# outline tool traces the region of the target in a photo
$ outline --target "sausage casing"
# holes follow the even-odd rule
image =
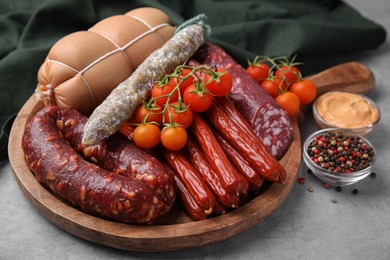
[[[72,148],[61,130],[64,126],[58,122],[72,124],[73,116],[77,111],[51,106],[47,106],[40,111],[27,123],[22,141],[22,147],[24,151],[26,163],[30,168],[38,181],[46,186],[60,197],[68,201],[86,213],[113,220],[126,223],[147,223],[168,212],[173,204],[173,198],[168,202],[161,199],[157,192],[146,183],[133,177],[124,176],[102,168],[86,160]],[[168,179],[171,186],[175,185],[172,176]]]
[[[210,128],[204,120],[199,114],[194,114],[193,121],[191,128],[196,139],[207,160],[211,166],[218,175],[223,186],[228,192],[233,193],[239,195],[246,195],[249,187],[249,184],[245,178],[239,174],[237,174],[236,170],[231,164],[212,132]]]
[[[270,154],[260,139],[256,139],[242,131],[240,126],[235,123],[223,110],[214,103],[212,103],[209,109],[205,113],[206,116],[211,123],[230,144],[237,149],[256,171],[260,173],[263,179],[271,181],[283,182],[286,177],[286,172],[282,165],[277,161],[275,157]]]
[[[225,207],[232,208],[238,207],[239,203],[239,197],[235,194],[227,192],[222,185],[220,179],[216,173],[209,164],[206,159],[198,145],[190,138],[187,143],[184,149],[184,153],[195,168],[199,173],[205,182],[210,188],[210,189],[214,194],[218,202]]]

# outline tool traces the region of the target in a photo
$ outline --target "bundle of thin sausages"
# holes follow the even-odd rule
[[[268,151],[261,141],[229,100],[225,97],[214,100],[212,105],[204,114],[195,114],[191,128],[191,136],[182,151],[171,151],[164,149],[164,155],[175,176],[180,196],[188,212],[193,219],[200,220],[214,215],[220,215],[229,210],[239,207],[244,198],[258,192],[265,181],[282,182],[286,179],[286,171],[280,164]],[[229,117],[221,103],[230,103],[229,110],[239,121],[235,121]]]

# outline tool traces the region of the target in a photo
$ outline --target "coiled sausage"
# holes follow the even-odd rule
[[[156,179],[161,178],[166,179],[162,183],[167,186],[162,187],[157,183],[156,188],[152,188],[149,182],[142,178],[137,178],[138,174],[132,176],[124,175],[102,168],[97,165],[86,160],[72,148],[71,143],[66,138],[72,141],[71,132],[62,130],[68,127],[76,126],[81,117],[78,111],[52,106],[47,106],[40,111],[27,123],[22,141],[22,147],[24,151],[26,163],[30,168],[38,181],[46,186],[60,197],[68,201],[86,213],[113,220],[126,223],[137,223],[142,224],[150,222],[169,211],[174,201],[176,193],[176,186],[172,175],[164,171],[155,173]],[[154,167],[158,160],[151,163],[144,159],[143,167]],[[122,149],[122,158],[134,156]],[[167,192],[160,193],[157,189],[167,189]],[[169,194],[163,200],[161,194]],[[78,144],[73,138],[73,146]]]

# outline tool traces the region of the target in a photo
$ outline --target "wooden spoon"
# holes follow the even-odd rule
[[[317,97],[327,92],[332,91],[345,91],[354,93],[359,94],[367,94],[374,88],[375,84],[375,78],[373,73],[368,67],[361,63],[357,62],[347,62],[332,67],[310,77],[308,78],[316,84],[317,90]],[[303,123],[305,114],[307,110],[311,108],[311,104],[302,106],[298,115],[297,114],[298,123],[301,124]]]
[[[317,88],[317,97],[329,91],[346,91],[359,94],[366,94],[371,91],[374,87],[375,83],[375,79],[374,75],[370,69],[363,64],[358,62],[348,62],[332,67],[310,77],[308,78],[316,84]]]

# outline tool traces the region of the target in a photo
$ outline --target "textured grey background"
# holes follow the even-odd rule
[[[354,60],[362,62],[373,70],[377,81],[375,90],[368,95],[376,101],[382,112],[382,119],[378,128],[368,137],[378,151],[378,159],[374,169],[378,175],[377,179],[368,178],[339,192],[332,189],[324,189],[321,182],[305,173],[307,169],[302,163],[299,175],[307,178],[304,185],[296,184],[287,200],[268,218],[244,233],[218,243],[200,248],[166,253],[139,253],[117,250],[85,241],[64,231],[45,219],[26,199],[17,185],[8,161],[0,165],[0,259],[152,259],[176,259],[180,258],[213,259],[384,259],[390,259],[390,159],[389,140],[390,86],[389,82],[390,68],[390,45],[389,40],[377,50],[353,55],[326,57],[330,63]],[[346,0],[353,6],[366,16],[381,24],[390,32],[390,2],[386,0]],[[301,130],[302,139],[318,129],[309,113]],[[359,195],[352,194],[352,189],[359,189]],[[307,190],[307,186],[312,186],[314,190],[311,194]],[[331,203],[331,197],[336,197],[337,203]],[[315,59],[308,64],[315,67]]]

